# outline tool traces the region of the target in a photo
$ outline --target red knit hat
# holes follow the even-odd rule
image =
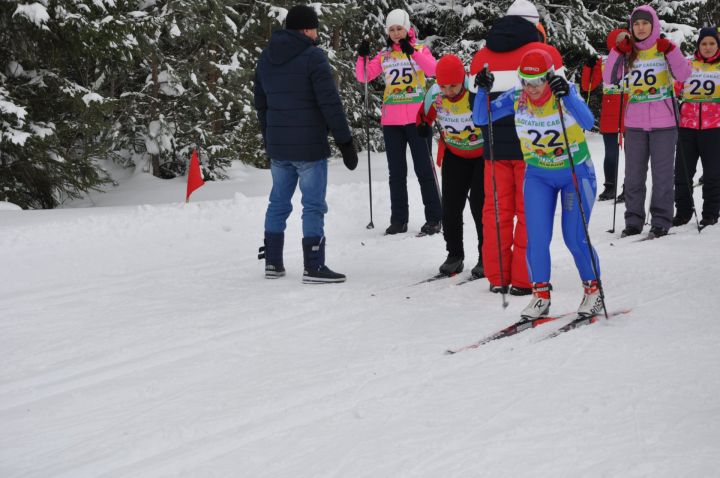
[[[463,84],[465,79],[465,69],[463,63],[457,56],[450,54],[443,56],[438,62],[436,68],[436,79],[438,84],[440,85]]]
[[[534,49],[529,51],[522,57],[518,71],[519,77],[526,79],[532,79],[539,78],[545,75],[550,71],[554,69],[552,57],[546,51],[538,49]]]

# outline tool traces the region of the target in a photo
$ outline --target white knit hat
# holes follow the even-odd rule
[[[534,4],[527,0],[515,0],[509,8],[506,13],[507,16],[519,16],[529,21],[534,24],[537,24],[539,21],[539,14],[537,9]]]
[[[389,34],[389,28],[394,25],[398,25],[409,31],[411,26],[410,21],[409,14],[405,11],[401,9],[395,9],[388,14],[386,18],[386,30]]]

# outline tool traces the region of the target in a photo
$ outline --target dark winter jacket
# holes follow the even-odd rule
[[[268,47],[263,50],[257,65],[255,77],[254,101],[267,153],[271,159],[302,161],[314,161],[330,157],[327,131],[331,131],[337,144],[349,143],[352,137],[326,54],[314,45],[313,40],[298,32],[289,30],[278,30],[272,34]]]
[[[491,50],[498,53],[509,52],[523,46],[528,43],[542,41],[541,36],[536,26],[529,21],[519,16],[504,16],[495,21],[490,30],[486,42],[486,46]]]
[[[553,60],[555,69],[559,75],[564,76],[564,70],[561,55],[555,48],[539,41],[540,34],[535,25],[520,16],[505,16],[495,22],[488,34],[486,45],[474,55],[469,72],[473,75],[481,71],[486,63],[496,78],[490,96],[493,100],[506,91],[514,88],[518,83],[517,71],[521,60],[525,53],[533,49],[541,49],[549,53]],[[523,161],[523,156],[515,127],[514,115],[493,121],[493,146],[494,160],[514,160]],[[487,126],[483,126],[482,131],[486,142],[490,136]],[[490,154],[486,151],[485,158],[490,160]],[[486,109],[486,104],[477,106]]]

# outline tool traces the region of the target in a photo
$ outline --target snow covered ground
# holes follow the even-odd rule
[[[600,255],[609,310],[632,308],[632,312],[543,342],[539,339],[560,325],[551,324],[453,356],[443,355],[446,348],[466,345],[515,321],[528,299],[511,297],[507,310],[483,279],[457,287],[458,278],[413,286],[436,272],[445,255],[442,237],[382,236],[390,211],[384,156],[373,155],[374,230],[369,230],[367,164],[362,154],[359,169],[349,173],[338,159],[331,162],[326,224],[328,266],[349,276],[347,283],[318,286],[301,285],[302,262],[298,200],[286,234],[286,277],[275,281],[263,280],[263,265],[256,257],[270,183],[269,172],[236,165],[229,181],[205,184],[185,206],[183,180],[163,181],[141,174],[120,179],[120,186],[55,211],[0,210],[0,477],[606,477],[716,477],[720,466],[720,322],[718,318],[720,225],[698,234],[692,223],[657,241],[619,240],[623,209],[620,205],[615,235],[605,232],[612,224],[612,203],[597,203],[589,230]],[[557,229],[553,247],[553,312],[574,311],[583,294],[575,268]],[[417,182],[410,178],[411,233],[423,223]],[[597,173],[602,184],[602,140],[590,135]],[[474,233],[467,210],[465,250],[474,251]],[[477,258],[471,252],[465,264],[469,271]]]

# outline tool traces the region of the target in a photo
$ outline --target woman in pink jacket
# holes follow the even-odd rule
[[[661,37],[661,27],[655,10],[647,5],[634,8],[630,17],[629,28],[633,35],[619,35],[614,49],[610,52],[602,78],[606,84],[619,84],[626,76],[629,99],[625,114],[625,191],[626,199],[625,228],[622,232],[622,237],[641,234],[645,220],[645,205],[647,170],[650,162],[652,177],[652,193],[650,205],[651,225],[649,238],[665,236],[672,225],[674,206],[674,155],[678,132],[674,106],[673,80],[684,81],[691,73],[690,65],[681,52],[671,41]]]
[[[419,136],[415,125],[416,117],[425,97],[426,89],[426,77],[435,75],[436,61],[427,47],[417,44],[415,32],[411,27],[409,16],[404,10],[396,9],[387,14],[386,25],[388,36],[387,47],[372,59],[368,59],[370,47],[367,41],[363,40],[358,49],[359,56],[356,65],[356,79],[361,82],[369,82],[383,73],[385,84],[381,121],[388,162],[391,206],[390,226],[386,230],[386,234],[406,233],[409,218],[406,149],[410,146],[415,172],[420,185],[426,221],[420,233],[430,235],[441,231],[442,212],[439,189],[431,155],[431,138],[423,138]]]

